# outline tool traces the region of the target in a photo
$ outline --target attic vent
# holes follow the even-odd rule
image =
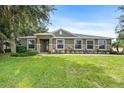
[[[59,31],[59,34],[62,35],[62,31]]]

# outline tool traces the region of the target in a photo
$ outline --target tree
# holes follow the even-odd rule
[[[3,43],[5,36],[4,34],[0,32],[0,53],[3,53],[4,52],[3,47]]]
[[[54,6],[50,6],[44,5],[38,6],[34,5],[36,6],[12,6],[6,5],[8,6],[0,6],[0,16],[4,21],[7,26],[6,26],[8,31],[7,31],[9,35],[9,38],[11,50],[12,53],[16,53],[16,37],[25,33],[26,35],[26,31],[29,30],[34,33],[37,31],[39,30],[36,30],[40,28],[41,31],[42,27],[45,31],[46,30],[46,26],[49,24],[50,12],[54,10]]]
[[[116,48],[117,53],[119,53],[119,41],[115,41],[115,43],[114,41],[112,45],[115,49]]]
[[[119,5],[118,10],[121,11],[121,14],[119,18],[118,17],[119,21],[118,25],[117,25],[115,30],[118,35],[118,39],[124,39],[124,6],[120,6]]]
[[[113,42],[112,46],[115,48],[116,48],[117,53],[120,53],[119,48],[122,48],[121,54],[122,53],[123,55],[124,51],[124,40],[122,39],[118,39],[114,42]]]
[[[123,54],[124,52],[124,39],[120,39],[120,46],[122,49],[121,53]]]
[[[6,41],[8,37],[9,39],[9,36],[7,30],[7,24],[6,24],[4,19],[1,15],[0,24],[0,53],[3,53],[4,51],[3,46],[5,39]]]
[[[118,25],[117,25],[115,30],[118,35],[116,42],[113,43],[113,45],[117,50],[118,54],[120,52],[119,49],[119,48],[123,48],[122,53],[124,53],[124,6],[119,6],[118,9],[121,13],[119,19],[118,17],[119,21]]]

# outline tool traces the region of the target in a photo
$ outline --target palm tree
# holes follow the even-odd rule
[[[115,49],[116,48],[117,53],[119,53],[119,44],[120,42],[119,41],[115,41],[115,43],[114,41],[112,45]]]
[[[115,49],[116,47],[117,53],[120,53],[119,48],[123,48],[121,52],[122,53],[124,53],[124,40],[123,39],[119,39],[112,44],[112,45]]]
[[[120,44],[119,44],[122,49],[121,53],[123,54],[124,52],[124,39],[120,39],[119,42],[120,40]]]

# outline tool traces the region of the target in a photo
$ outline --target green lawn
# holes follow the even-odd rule
[[[81,88],[85,87],[95,87],[93,88],[100,87],[124,87],[124,56],[55,56],[43,56],[23,57],[14,57],[4,56],[0,56],[0,87],[41,87],[47,87],[51,88],[56,87],[81,87]]]

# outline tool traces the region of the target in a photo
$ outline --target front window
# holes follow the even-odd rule
[[[87,40],[87,49],[93,49],[94,48],[93,45],[93,40]]]
[[[64,40],[63,39],[59,39],[58,41],[57,39],[57,49],[64,49]]]
[[[81,49],[82,45],[81,47],[81,40],[75,40],[75,49]]]
[[[99,49],[105,49],[105,40],[99,40]]]
[[[35,40],[33,39],[29,39],[28,42],[28,49],[34,49],[35,47]]]

